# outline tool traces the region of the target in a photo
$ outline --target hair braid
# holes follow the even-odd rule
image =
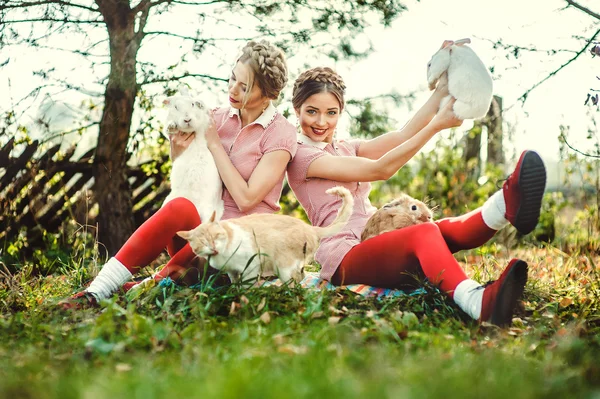
[[[237,60],[250,66],[254,73],[254,78],[260,87],[262,95],[268,98],[276,99],[287,83],[287,66],[285,56],[282,50],[265,40],[259,41],[249,41],[242,49],[242,54]]]
[[[292,100],[294,108],[299,109],[306,99],[315,94],[321,92],[330,92],[335,95],[339,102],[342,109],[344,106],[344,96],[346,87],[342,77],[329,67],[316,67],[303,72],[299,75],[294,84]]]

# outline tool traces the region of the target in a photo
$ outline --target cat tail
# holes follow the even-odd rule
[[[331,236],[342,230],[352,215],[354,203],[354,199],[349,190],[341,186],[337,186],[327,190],[325,193],[338,196],[342,198],[342,204],[334,221],[328,227],[315,227],[318,235],[319,239]]]

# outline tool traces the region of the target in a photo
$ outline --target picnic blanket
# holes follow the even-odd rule
[[[416,290],[408,292],[398,289],[390,289],[375,287],[363,284],[353,284],[340,287],[366,297],[374,296],[379,297],[396,297],[406,295],[416,295],[425,293],[424,289],[420,288]],[[319,277],[319,273],[307,272],[304,278],[300,283],[301,286],[308,289],[314,289],[321,290],[326,289],[333,290],[339,288],[328,281],[324,280]],[[259,283],[259,286],[280,286],[284,284],[281,280],[276,279],[262,282]]]
[[[375,297],[379,298],[392,297],[397,297],[407,295],[417,295],[425,293],[425,289],[421,288],[409,292],[398,289],[390,289],[370,286],[365,284],[353,284],[338,287],[319,277],[319,273],[311,272],[306,272],[304,278],[299,284],[304,288],[318,290],[334,290],[340,288],[345,289],[365,297]],[[287,284],[276,278],[271,280],[263,280],[254,284],[255,287],[281,286]],[[174,281],[167,277],[157,284],[161,287],[167,287],[175,285]],[[150,278],[144,280],[153,284],[145,288],[143,282],[135,288],[143,290],[149,288],[155,284],[154,279]],[[135,294],[132,292],[132,296],[138,296],[139,293]],[[195,285],[189,288],[195,288]]]

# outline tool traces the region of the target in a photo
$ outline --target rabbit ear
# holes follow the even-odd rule
[[[465,39],[461,39],[454,42],[455,45],[459,45],[470,44],[471,42],[470,38],[463,38]]]
[[[188,87],[184,84],[180,84],[178,87],[178,90],[180,94],[184,96],[188,96],[190,95]]]
[[[442,49],[444,49],[454,44],[455,42],[451,40],[445,40],[442,45],[441,48]]]

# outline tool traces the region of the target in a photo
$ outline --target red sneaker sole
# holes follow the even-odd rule
[[[499,289],[491,316],[490,322],[501,327],[505,327],[510,325],[512,321],[512,317],[518,300],[522,297],[527,280],[528,267],[527,263],[521,260],[516,260],[510,267],[504,280],[501,287]]]
[[[518,182],[520,189],[520,193],[521,203],[516,214],[514,226],[521,234],[528,234],[535,228],[538,222],[540,214],[540,210],[546,184],[546,172],[544,164],[539,155],[533,151],[527,151],[523,158],[518,178]]]

